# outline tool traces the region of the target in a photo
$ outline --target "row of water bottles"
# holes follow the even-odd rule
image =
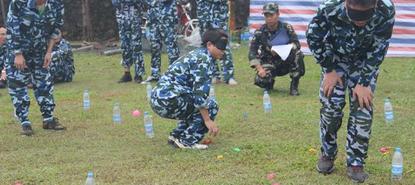
[[[147,112],[145,112],[144,115],[144,125],[146,134],[149,138],[153,138],[154,137],[154,133],[152,120],[152,116]],[[115,103],[113,109],[113,113],[112,117],[114,124],[120,124],[122,123],[121,114],[121,110],[120,105],[119,103]],[[89,94],[88,90],[85,90],[83,94],[83,106],[84,110],[89,110],[90,108],[90,103]],[[151,84],[149,85],[147,85],[147,98],[150,99],[151,95]]]
[[[85,111],[90,109],[91,104],[90,101],[90,97],[89,92],[88,90],[84,90],[83,95],[83,108]],[[147,99],[149,102],[151,98],[151,96],[152,88],[151,83],[147,83],[146,87]]]

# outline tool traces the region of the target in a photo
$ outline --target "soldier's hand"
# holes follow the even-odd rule
[[[215,136],[218,134],[219,130],[219,129],[214,121],[210,120],[208,121],[206,121],[205,124],[206,126],[209,130],[209,134]]]
[[[324,96],[326,97],[330,97],[333,91],[335,86],[338,84],[342,87],[343,87],[343,83],[341,77],[338,75],[337,75],[336,71],[334,71],[324,74],[322,85],[323,89]]]
[[[16,54],[15,57],[14,61],[15,67],[19,70],[25,70],[23,69],[27,68],[27,66],[25,62],[25,58],[24,58],[23,54]]]
[[[262,66],[258,65],[259,66],[256,66],[257,73],[259,77],[264,78],[266,77],[269,72],[270,71],[265,70]]]
[[[52,56],[50,52],[47,52],[45,55],[44,59],[43,68],[47,68],[50,64],[52,60]]]
[[[369,111],[371,108],[373,98],[373,94],[370,87],[366,87],[359,84],[357,84],[354,89],[353,92],[353,99],[355,99],[357,98],[359,105],[360,108],[364,108],[364,107],[368,109]]]
[[[4,68],[1,72],[0,79],[1,80],[6,80],[6,72]]]

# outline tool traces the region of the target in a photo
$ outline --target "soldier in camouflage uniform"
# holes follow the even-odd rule
[[[152,52],[151,61],[151,74],[145,82],[157,81],[160,77],[161,58],[162,44],[162,40],[164,40],[169,60],[169,64],[171,64],[178,59],[180,54],[179,49],[177,42],[176,30],[175,27],[178,22],[177,10],[176,5],[176,0],[148,0],[149,7],[148,14],[148,22],[147,26],[149,27],[150,34],[151,54]]]
[[[32,77],[34,85],[33,88],[36,99],[40,107],[43,119],[43,128],[53,130],[62,130],[66,128],[59,124],[57,118],[53,117],[53,113],[55,106],[53,95],[53,80],[48,68],[51,61],[51,55],[54,44],[60,39],[61,33],[60,29],[63,25],[63,18],[64,8],[61,0],[48,1],[44,0],[12,0],[10,4],[7,21],[7,51],[6,69],[9,91],[15,110],[15,114],[21,123],[23,135],[33,135],[31,124],[28,118],[30,101],[29,99],[27,85],[32,82]]]
[[[6,34],[7,30],[3,27],[0,27],[0,88],[5,88],[7,83],[6,78],[4,65],[6,58]]]
[[[145,72],[143,55],[142,48],[141,38],[142,34],[141,27],[141,13],[143,9],[145,3],[141,0],[112,0],[112,4],[116,9],[116,18],[118,25],[119,32],[119,36],[121,41],[121,49],[123,49],[122,56],[122,65],[124,68],[124,74],[118,82],[120,83],[132,81],[132,77],[130,72],[130,68],[134,63],[135,72],[134,81],[137,83],[141,83],[143,80],[143,76]]]
[[[211,85],[215,63],[215,59],[222,59],[226,47],[228,38],[225,32],[221,29],[207,30],[203,36],[203,47],[199,48],[180,58],[171,65],[168,70],[160,79],[152,92],[151,99],[151,106],[154,112],[164,118],[174,119],[179,120],[176,128],[171,132],[168,143],[180,148],[206,149],[208,145],[198,144],[209,130],[213,135],[217,135],[218,129],[214,120],[218,112],[218,107],[216,101],[208,97],[208,95]]]
[[[201,37],[205,31],[210,28],[220,28],[228,31],[228,0],[197,0],[197,13],[199,24]],[[222,69],[223,74],[224,82],[230,85],[238,85],[234,77],[234,68],[231,50],[230,50],[229,45],[226,50],[224,58],[220,62]],[[220,82],[220,72],[219,67],[215,67],[214,79],[214,83]]]
[[[50,72],[52,76],[55,83],[62,82],[68,82],[72,81],[73,76],[75,72],[75,69],[73,55],[71,47],[69,42],[64,39],[62,39],[57,43],[56,43],[52,53],[52,61],[50,67]]]
[[[347,142],[346,146],[347,158],[347,174],[353,181],[364,182],[368,175],[363,168],[367,154],[373,116],[372,101],[376,85],[376,80],[379,72],[379,68],[387,51],[393,28],[395,11],[393,3],[389,0],[330,0],[321,5],[316,16],[312,19],[306,32],[308,44],[316,59],[322,68],[320,91],[320,99],[322,106],[320,113],[321,156],[317,166],[319,172],[327,174],[332,172],[334,168],[334,162],[337,152],[337,132],[340,128],[343,115],[343,109],[346,102],[345,97],[347,89],[349,93],[350,111],[347,128]]]
[[[273,89],[275,76],[282,76],[289,73],[291,78],[290,95],[296,96],[299,95],[298,88],[299,80],[305,73],[304,61],[303,60],[304,56],[300,49],[300,44],[296,34],[293,28],[290,24],[279,21],[279,9],[277,3],[268,3],[263,6],[263,13],[265,17],[266,23],[256,30],[250,45],[249,58],[251,67],[256,69],[257,72],[254,84],[268,91]],[[288,57],[285,61],[280,58],[280,56],[273,51],[271,51],[271,46],[281,45],[285,45],[292,43],[293,47]]]

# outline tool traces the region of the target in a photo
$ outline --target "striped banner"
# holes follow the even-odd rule
[[[306,41],[305,32],[311,19],[316,13],[318,6],[324,1],[320,0],[277,0],[279,1],[271,0],[251,0],[250,9],[250,15],[249,19],[250,31],[252,33],[263,24],[265,23],[262,13],[262,6],[268,2],[276,2],[279,4],[280,12],[280,20],[292,24],[299,38],[304,53],[310,54]],[[390,45],[387,56],[394,56],[415,57],[415,0],[393,0],[395,7],[396,13],[394,29],[392,37],[390,40]]]

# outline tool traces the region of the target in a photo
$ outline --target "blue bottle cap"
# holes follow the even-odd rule
[[[146,111],[145,110],[144,115],[148,115],[148,112]]]
[[[93,172],[91,171],[89,171],[87,175],[89,177],[93,177]]]
[[[395,150],[397,152],[401,152],[401,148],[400,147],[396,147]]]

